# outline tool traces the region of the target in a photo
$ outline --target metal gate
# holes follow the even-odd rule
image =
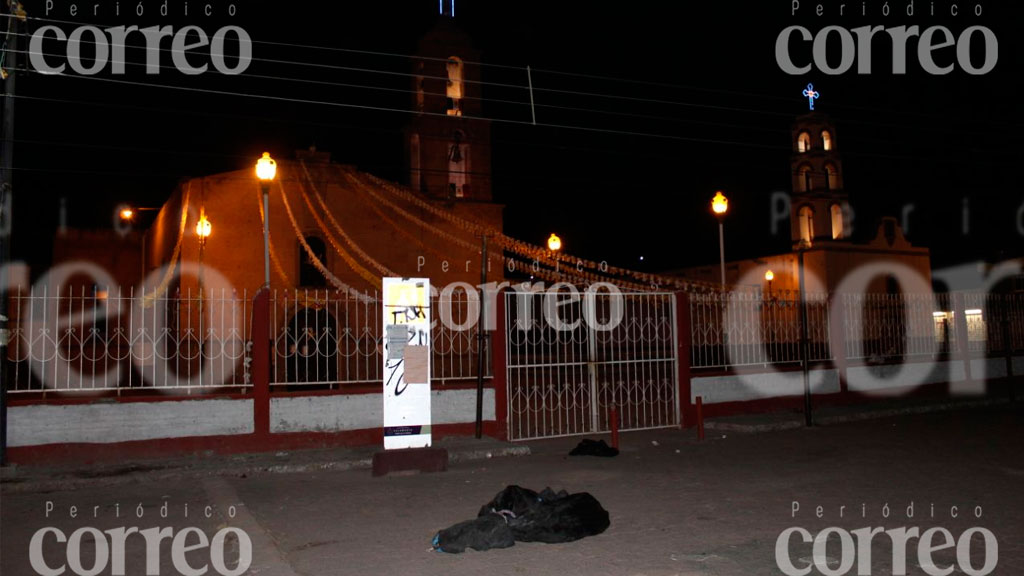
[[[621,431],[675,426],[679,424],[676,316],[675,295],[667,293],[588,292],[574,295],[563,290],[559,293],[506,291],[505,313],[509,439],[520,440],[595,433],[609,430],[609,414],[613,405],[617,410]]]

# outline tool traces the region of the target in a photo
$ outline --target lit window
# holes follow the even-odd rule
[[[821,134],[823,149],[827,151],[832,150],[832,140],[829,131],[823,130]]]
[[[826,188],[830,190],[834,190],[838,188],[837,173],[835,166],[831,164],[827,164],[825,173],[826,181]]]
[[[810,246],[814,234],[813,225],[813,210],[808,206],[802,206],[799,211],[800,235],[801,242],[805,243],[806,245]]]
[[[809,133],[805,132],[801,132],[798,136],[797,144],[797,148],[798,152],[802,153],[806,152],[810,150],[810,137]]]
[[[843,211],[841,206],[837,204],[833,204],[830,209],[831,214],[832,232],[832,239],[841,239],[843,236]]]
[[[799,167],[799,181],[800,191],[804,192],[808,192],[812,189],[811,168],[806,165]]]
[[[468,190],[470,175],[470,146],[464,141],[465,135],[458,130],[453,133],[453,140],[450,145],[447,156],[448,164],[449,188],[449,197],[463,198]]]
[[[463,61],[457,57],[453,56],[447,60],[447,73],[448,77],[446,89],[447,103],[447,115],[462,116],[462,110],[461,101],[463,97]]]

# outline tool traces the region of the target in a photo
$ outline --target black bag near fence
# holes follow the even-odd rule
[[[609,514],[590,493],[567,494],[564,490],[557,493],[548,488],[539,493],[517,486],[508,486],[480,509],[477,519],[459,523],[440,531],[433,539],[433,548],[438,551],[458,553],[466,549],[485,550],[492,548],[503,548],[513,545],[513,541],[554,543],[567,542],[602,533],[610,524]]]

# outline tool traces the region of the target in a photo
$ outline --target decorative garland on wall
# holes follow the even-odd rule
[[[304,161],[300,160],[304,175],[325,215],[335,230],[352,250],[385,276],[393,276],[400,276],[373,258],[355,243],[351,238],[342,228],[328,208],[313,180]],[[338,243],[333,234],[329,231],[320,217],[309,198],[304,185],[300,182],[301,191],[304,200],[318,226],[338,254],[361,276],[380,288],[381,282],[379,278],[364,268],[345,250]]]
[[[648,290],[649,287],[623,280],[613,280],[606,277],[569,267],[572,272],[561,271],[560,266],[553,267],[542,257],[528,263],[510,256],[501,255],[502,265],[517,269],[529,270],[531,274],[548,281],[559,282],[571,281],[581,285],[600,282],[607,282],[633,290],[642,291]],[[375,191],[374,187],[363,182],[346,170],[342,170],[342,175],[368,196],[417,225],[442,238],[469,250],[479,252],[480,247],[429,223],[404,209]],[[392,225],[402,229],[398,224],[391,221]]]
[[[143,297],[141,304],[143,308],[150,308],[155,304],[156,300],[165,294],[176,275],[175,271],[179,260],[187,222],[191,187],[191,181],[189,181],[183,194],[182,201],[181,215],[177,239],[169,262],[160,283],[153,291]]]
[[[297,238],[313,265],[337,290],[346,292],[353,298],[363,301],[368,301],[373,299],[340,280],[331,273],[307,243],[295,218],[282,183],[280,178],[277,178],[278,186],[287,215]]]
[[[397,187],[387,181],[366,173],[363,177],[395,196],[412,203],[435,215],[448,221],[463,229],[476,234],[486,234],[493,238],[499,247],[524,257],[534,260],[549,258],[565,263],[569,266],[577,269],[577,274],[585,274],[579,268],[589,269],[596,272],[585,273],[587,277],[592,275],[596,281],[625,284],[622,280],[616,279],[615,276],[624,276],[640,281],[641,290],[649,290],[654,286],[671,286],[685,291],[710,290],[721,290],[720,285],[710,283],[690,281],[656,274],[645,273],[608,265],[558,252],[553,253],[545,247],[532,244],[509,237],[490,226],[457,216],[437,207],[408,190]]]

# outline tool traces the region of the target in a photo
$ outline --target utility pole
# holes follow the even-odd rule
[[[20,16],[15,13],[21,8],[16,1],[10,0],[7,4],[2,25],[6,25],[8,32],[3,50],[4,92],[2,125],[2,152],[0,152],[0,189],[0,466],[7,464],[7,393],[9,385],[8,347],[9,339],[7,298],[8,280],[7,276],[10,259],[10,245],[13,222],[11,211],[13,204],[13,158],[15,85],[17,62],[18,38],[18,24]]]
[[[485,331],[486,313],[485,304],[487,297],[487,242],[488,234],[483,233],[479,235],[481,239],[481,277],[479,311],[477,326],[478,351],[477,356],[477,380],[475,426],[475,438],[482,439],[482,427],[483,407],[485,359],[486,338]]]
[[[810,347],[809,342],[809,318],[806,293],[805,272],[805,258],[806,246],[801,244],[798,254],[798,267],[799,297],[801,332],[801,361],[803,381],[805,425],[810,428],[813,424],[809,368]]]

